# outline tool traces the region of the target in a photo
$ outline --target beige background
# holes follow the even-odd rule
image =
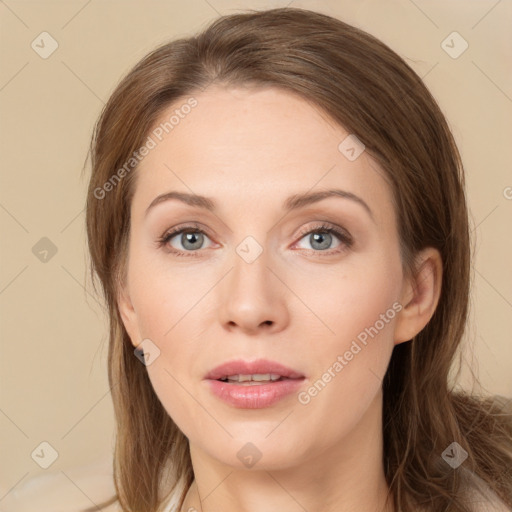
[[[80,178],[93,124],[118,79],[140,58],[163,41],[195,33],[216,16],[248,8],[260,9],[289,5],[322,11],[355,25],[380,38],[407,61],[425,81],[445,112],[460,148],[467,173],[467,189],[476,244],[471,319],[468,331],[466,359],[479,374],[483,386],[490,392],[512,397],[512,346],[510,334],[512,311],[512,122],[512,1],[455,1],[245,1],[213,0],[169,1],[36,1],[7,0],[0,2],[1,42],[0,98],[1,122],[2,186],[0,192],[0,217],[2,240],[0,281],[1,373],[0,418],[1,439],[0,508],[8,502],[4,497],[36,475],[65,471],[64,482],[83,500],[87,492],[72,469],[110,455],[113,444],[113,415],[106,370],[107,322],[86,278],[87,261],[84,224],[86,180]],[[470,44],[467,50],[455,60],[444,51],[440,43],[455,30]],[[58,452],[58,459],[45,471],[30,455],[45,440]],[[45,60],[30,45],[45,30],[60,46]],[[45,236],[58,248],[44,263],[31,250]],[[465,366],[460,385],[469,388],[469,363]]]

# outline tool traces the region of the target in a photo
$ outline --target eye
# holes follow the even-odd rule
[[[209,239],[207,233],[197,225],[189,225],[175,228],[167,232],[157,240],[157,246],[166,250],[179,256],[191,256],[195,257],[200,256],[200,249],[204,249],[203,245],[206,238]],[[349,233],[342,229],[329,224],[323,223],[300,233],[301,240],[309,236],[307,239],[310,244],[310,248],[305,248],[318,253],[326,252],[328,254],[341,252],[352,246],[353,240]],[[331,247],[333,242],[333,237],[338,240],[338,245],[334,249]]]
[[[346,231],[325,223],[301,233],[301,240],[305,237],[310,245],[311,250],[318,252],[338,253],[352,246],[353,242],[352,238]],[[339,245],[332,250],[333,237],[338,239]]]
[[[197,256],[196,252],[200,249],[204,248],[203,245],[204,241],[207,236],[206,232],[197,226],[183,226],[174,229],[166,233],[160,238],[157,241],[158,246],[167,248],[171,252],[185,256]],[[173,244],[173,239],[176,239]]]

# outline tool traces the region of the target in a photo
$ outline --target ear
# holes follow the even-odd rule
[[[141,342],[140,332],[136,313],[131,301],[129,291],[127,285],[122,285],[118,291],[117,300],[118,307],[122,320],[124,326],[129,336],[133,346],[135,347]]]
[[[441,292],[442,276],[442,257],[437,249],[429,247],[421,251],[416,257],[416,274],[405,279],[400,299],[403,308],[399,313],[395,326],[395,345],[410,340],[425,327],[433,315],[437,306]]]

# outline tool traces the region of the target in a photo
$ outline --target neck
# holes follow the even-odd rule
[[[298,512],[318,510],[325,512],[347,512],[355,510],[364,510],[370,512],[394,512],[391,496],[386,502],[389,492],[385,478],[382,459],[383,448],[382,429],[382,395],[379,393],[357,425],[335,446],[326,447],[298,465],[270,471],[263,469],[239,469],[223,464],[191,444],[190,450],[195,479],[185,498],[182,510],[194,512],[211,512],[221,510],[225,512],[254,512],[264,510],[271,512],[277,511]]]

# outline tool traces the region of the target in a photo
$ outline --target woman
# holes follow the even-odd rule
[[[447,378],[466,324],[470,275],[470,246],[462,162],[443,114],[421,80],[400,57],[373,36],[340,21],[312,11],[284,8],[221,17],[196,37],[170,42],[147,55],[119,84],[99,117],[91,145],[92,171],[87,200],[87,229],[93,275],[99,278],[110,315],[109,375],[117,423],[114,474],[118,500],[123,511],[192,510],[450,511],[507,510],[512,506],[512,419],[501,403],[453,391]]]

